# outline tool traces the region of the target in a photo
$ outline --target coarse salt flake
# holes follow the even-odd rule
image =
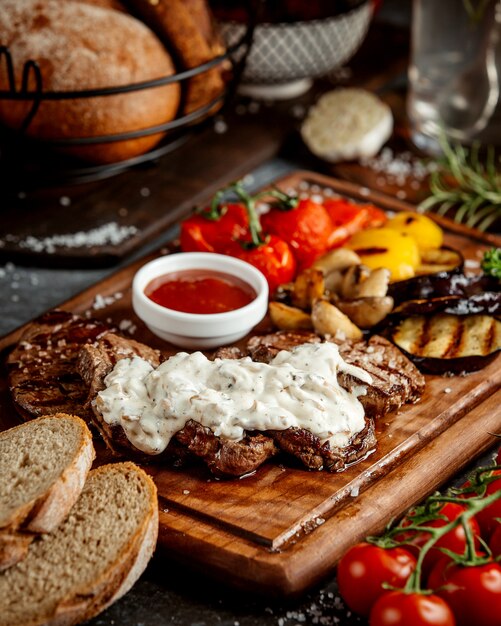
[[[85,231],[80,231],[75,233],[59,234],[40,238],[31,235],[26,237],[25,239],[17,240],[19,247],[36,252],[45,252],[50,254],[56,252],[57,248],[87,248],[95,246],[112,245],[118,245],[138,232],[138,229],[134,226],[124,226],[114,222],[110,222],[98,227]]]

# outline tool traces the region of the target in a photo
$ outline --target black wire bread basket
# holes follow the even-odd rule
[[[8,128],[0,123],[0,168],[4,185],[13,189],[85,182],[108,177],[140,165],[149,163],[179,147],[191,136],[207,124],[215,114],[221,115],[235,94],[252,42],[257,16],[254,2],[247,2],[249,18],[245,31],[238,41],[229,45],[222,54],[201,65],[153,80],[102,88],[65,91],[52,91],[44,89],[42,72],[36,60],[28,60],[24,63],[20,82],[16,83],[16,74],[11,52],[7,46],[0,46],[0,63],[6,72],[7,89],[0,90],[0,101],[21,102],[29,103],[27,112],[17,129]],[[40,140],[27,137],[26,133],[43,102],[82,99],[131,93],[143,90],[154,89],[177,82],[181,88],[181,103],[176,117],[165,123],[130,131],[98,136],[83,136]],[[165,132],[164,138],[151,149],[144,153],[122,161],[100,164],[88,163],[57,151],[74,146],[87,146],[140,138]],[[187,113],[183,112],[183,103],[186,99],[187,81],[224,65],[228,77],[223,89],[210,101]]]

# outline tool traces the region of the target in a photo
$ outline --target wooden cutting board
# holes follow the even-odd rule
[[[479,372],[457,377],[427,376],[426,390],[420,402],[383,418],[377,425],[378,445],[376,452],[363,461],[338,474],[306,471],[284,457],[263,466],[254,474],[238,480],[216,480],[202,467],[177,470],[161,467],[147,467],[158,487],[160,514],[159,546],[168,568],[176,560],[243,589],[278,595],[292,595],[302,592],[325,576],[348,547],[368,534],[380,531],[386,523],[431,492],[495,442],[492,433],[501,432],[501,373],[498,360]],[[168,251],[163,250],[133,264],[64,303],[61,308],[135,328],[133,337],[169,352],[175,352],[148,332],[131,310],[130,287],[133,274],[148,259]],[[310,172],[298,172],[278,182],[283,189],[298,189],[302,193],[330,195],[340,193],[352,198],[375,202],[391,211],[413,209],[405,203],[372,193],[353,185]],[[478,263],[484,250],[490,245],[501,246],[501,238],[472,231],[440,219],[446,231],[446,243],[462,251],[470,266]],[[4,375],[0,390],[0,426],[5,428],[19,421],[9,401]],[[5,354],[20,335],[21,328],[0,340],[0,350]]]

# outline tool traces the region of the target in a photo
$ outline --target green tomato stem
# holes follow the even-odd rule
[[[500,490],[486,497],[475,497],[468,499],[462,499],[449,496],[433,496],[429,498],[428,502],[449,502],[466,506],[467,510],[462,513],[455,519],[445,525],[440,527],[424,526],[414,526],[400,527],[392,529],[391,533],[395,535],[394,531],[403,532],[407,532],[412,529],[421,532],[431,534],[430,538],[421,548],[418,557],[415,569],[407,581],[403,591],[406,593],[425,593],[421,586],[422,568],[424,560],[428,552],[436,543],[439,539],[461,524],[466,528],[468,527],[467,536],[468,542],[471,540],[471,546],[467,543],[466,552],[467,561],[470,565],[482,562],[476,556],[474,540],[468,522],[479,512],[501,498],[501,490]]]
[[[251,196],[244,188],[239,180],[230,187],[242,201],[246,209],[249,221],[249,229],[253,246],[258,247],[266,242],[262,237],[262,229],[256,209],[256,196]]]

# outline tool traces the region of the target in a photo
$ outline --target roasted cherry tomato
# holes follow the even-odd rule
[[[455,626],[456,622],[453,613],[445,601],[437,595],[426,595],[415,593],[408,593],[398,590],[385,593],[378,599],[371,611],[369,621],[370,626]]]
[[[296,261],[290,247],[285,241],[274,235],[270,235],[266,238],[264,243],[256,247],[247,248],[238,243],[232,245],[226,248],[225,253],[235,256],[246,261],[261,271],[265,276],[268,282],[271,295],[279,285],[289,282],[294,278],[296,271]]]
[[[329,199],[324,202],[324,205],[329,214],[333,223],[334,229],[330,238],[330,247],[337,247],[342,245],[355,233],[365,228],[379,227],[385,224],[388,219],[383,211],[372,205],[362,205],[351,202],[344,199]]]
[[[184,220],[181,224],[181,232],[180,237],[181,249],[186,252],[202,251],[207,252],[223,252],[228,243],[245,237],[248,227],[248,217],[245,207],[241,204],[228,204],[221,207],[220,217],[210,217],[211,211],[207,209]]]
[[[437,562],[429,577],[428,584],[436,594],[443,598],[451,608],[455,616],[458,626],[499,626],[501,622],[501,566],[494,562],[476,566],[463,566],[450,563],[450,558],[444,557]]]
[[[261,217],[261,222],[264,232],[275,234],[289,244],[298,263],[299,270],[310,266],[314,260],[325,252],[331,247],[330,238],[334,228],[329,214],[323,205],[308,199],[299,200],[296,208],[286,209],[275,207]]]
[[[464,554],[466,545],[466,536],[463,526],[460,524],[440,538],[428,552],[425,557],[423,563],[423,569],[426,576],[435,564],[444,554],[437,548],[445,548],[457,554]],[[468,508],[459,504],[449,502],[444,504],[437,510],[437,515],[445,517],[432,520],[422,525],[433,527],[442,527],[454,520]],[[398,541],[405,540],[410,540],[411,542],[406,548],[417,555],[422,546],[429,540],[430,536],[428,532],[410,532],[406,535],[405,533],[397,537]],[[480,529],[476,520],[472,517],[468,522],[477,543],[480,535]],[[402,525],[408,525],[412,523],[412,516],[408,516],[402,523]]]
[[[368,543],[362,542],[352,547],[340,560],[337,573],[340,594],[350,609],[364,616],[368,616],[373,605],[382,594],[388,591],[382,587],[383,582],[398,587],[403,586],[415,568],[416,558],[406,550],[400,547],[385,549]]]

